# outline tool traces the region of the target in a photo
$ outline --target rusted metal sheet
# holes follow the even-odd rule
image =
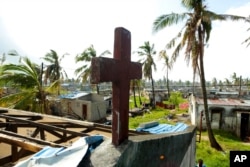
[[[250,104],[249,103],[244,101],[245,100],[239,99],[223,98],[219,98],[217,99],[208,99],[207,102],[208,100],[208,105],[218,105],[233,106],[249,106],[250,108]],[[199,104],[203,104],[204,103],[202,98],[196,98],[196,102]]]

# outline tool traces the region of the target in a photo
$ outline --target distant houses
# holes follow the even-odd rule
[[[215,91],[209,92],[208,90],[208,100],[209,118],[211,123],[212,129],[221,129],[233,132],[239,137],[243,140],[249,140],[250,134],[250,122],[249,118],[250,112],[250,99],[247,92],[240,94],[236,91],[228,91],[224,92],[220,91]],[[192,125],[196,125],[199,128],[206,129],[206,122],[204,112],[204,107],[203,98],[198,95],[191,94],[189,97],[189,113],[191,117],[191,121]]]

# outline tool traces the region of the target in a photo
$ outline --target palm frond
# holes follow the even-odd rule
[[[0,75],[0,80],[5,80],[6,83],[11,83],[9,82],[15,83],[16,86],[26,87],[27,88],[31,86],[39,84],[38,81],[39,76],[37,72],[37,66],[34,64],[30,62],[31,61],[27,59],[23,59],[25,60],[24,64],[16,65],[12,64],[8,64],[4,65],[1,67],[2,73],[1,77]]]
[[[170,13],[172,14],[163,15],[158,17],[153,23],[153,32],[157,32],[163,29],[168,26],[170,26],[174,24],[177,24],[185,19],[186,19],[189,14],[189,13],[178,14],[176,13]]]
[[[225,14],[220,14],[219,16],[224,18],[225,20],[238,21],[247,21],[247,18],[242,16],[231,15]]]
[[[242,44],[245,43],[247,43],[247,47],[246,45],[247,48],[250,44],[250,37],[249,37],[243,41]]]
[[[170,59],[166,51],[167,50],[163,50],[159,52],[159,56],[160,60],[163,59],[164,61],[164,63],[168,70],[169,68],[171,71],[170,60]]]
[[[20,92],[19,92],[15,94],[11,94],[7,96],[5,96],[1,98],[0,99],[0,106],[3,107],[11,108],[22,109],[26,109],[27,107],[30,103],[30,99],[34,100],[36,92],[34,91],[22,91]]]
[[[84,65],[80,67],[75,70],[75,73],[76,75],[82,72],[83,72],[83,71],[87,66],[88,65]]]
[[[91,72],[91,68],[87,68],[87,70],[86,68],[82,76],[83,81],[88,81],[88,80],[90,77]]]
[[[45,91],[52,94],[57,94],[60,87],[60,80],[58,80],[54,81],[51,85],[50,83],[50,86],[45,88]]]
[[[21,109],[31,111],[35,111],[35,107],[33,106],[36,102],[37,104],[37,101],[36,96],[35,96],[37,92],[35,91],[27,91],[24,93],[25,92],[20,92],[23,94],[21,100],[20,100],[15,104],[14,108],[17,109]]]
[[[176,47],[173,53],[172,54],[171,60],[170,63],[171,69],[173,66],[173,65],[176,61],[177,57],[178,57],[180,52],[183,47],[183,46],[180,42]]]
[[[202,22],[203,28],[205,32],[205,41],[208,42],[210,37],[210,34],[212,29],[212,25],[211,20],[206,21],[208,22]]]
[[[182,0],[181,3],[187,10],[194,10],[195,7],[201,7],[199,8],[203,7],[202,1],[204,0]]]

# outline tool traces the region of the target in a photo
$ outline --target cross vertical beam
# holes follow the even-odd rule
[[[124,63],[122,63],[120,74],[123,76],[117,81],[113,82],[112,87],[112,94],[113,102],[112,123],[112,138],[113,144],[117,146],[118,145],[128,138],[128,125],[129,97],[129,87],[130,85],[129,74],[127,71],[130,63],[131,51],[131,37],[130,32],[127,31],[123,29],[117,29],[115,30],[114,53],[114,59],[119,60],[120,60]]]
[[[91,83],[107,82],[112,81],[112,103],[113,107],[112,112],[112,143],[116,146],[120,145],[124,140],[128,139],[128,125],[129,101],[130,79],[141,79],[142,75],[142,65],[139,63],[131,62],[131,35],[129,31],[123,28],[115,28],[114,51],[114,56],[113,54],[114,59],[100,57],[92,59],[91,70]]]

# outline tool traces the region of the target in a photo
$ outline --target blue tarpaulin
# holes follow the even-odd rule
[[[77,167],[88,151],[90,151],[94,149],[98,143],[100,144],[103,140],[102,136],[97,135],[95,136],[82,137],[75,142],[70,147],[66,148],[63,147],[59,148],[55,148],[48,146],[44,147],[41,151],[38,152],[28,159],[20,162],[14,167],[62,167],[64,166]]]
[[[175,125],[166,124],[162,124],[154,123],[153,124],[152,122],[148,124],[152,126],[147,126],[147,124],[142,127],[139,127],[135,130],[141,132],[146,132],[154,134],[157,134],[170,133],[183,131],[189,126],[185,124],[180,122],[175,124]]]

